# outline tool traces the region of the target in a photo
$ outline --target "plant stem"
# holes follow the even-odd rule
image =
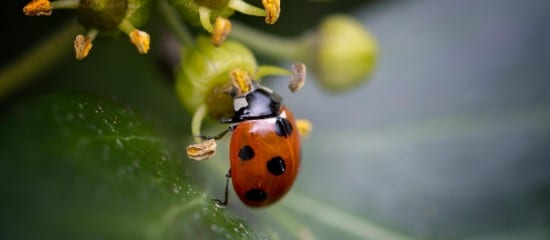
[[[52,1],[51,4],[53,9],[74,9],[78,8],[79,4],[80,4],[80,0],[59,0],[57,1]]]
[[[202,123],[207,113],[207,106],[204,104],[200,105],[193,115],[191,126],[192,132],[196,143],[198,143],[202,140],[199,136],[201,135],[201,129]]]
[[[276,66],[266,65],[262,65],[258,67],[256,74],[254,77],[257,79],[260,79],[266,76],[272,75],[281,76],[289,76],[293,73],[290,70]]]
[[[210,21],[210,14],[212,10],[206,7],[200,6],[198,9],[200,22],[204,29],[211,33],[214,31],[214,28],[211,22]]]
[[[263,9],[254,6],[242,0],[230,0],[228,4],[229,7],[237,11],[247,15],[258,16],[265,16],[267,12]]]
[[[45,39],[29,51],[8,65],[3,67],[0,71],[0,99],[3,99],[18,89],[24,86],[45,70],[56,65],[61,58],[70,52],[72,44],[73,38],[77,33],[79,28],[77,22],[73,21],[72,22],[62,27],[51,36]]]
[[[134,25],[128,20],[124,19],[119,25],[118,28],[122,31],[128,35],[133,31],[136,29]]]
[[[283,38],[264,33],[246,26],[237,22],[233,21],[232,26],[231,37],[240,41],[257,52],[262,54],[282,60],[294,60],[303,61],[307,60],[308,51],[311,45],[308,37],[287,38]]]
[[[193,44],[193,39],[192,35],[185,25],[183,24],[178,15],[173,7],[168,4],[165,0],[161,0],[159,3],[159,10],[165,21],[167,25],[168,25],[182,45],[188,46]]]

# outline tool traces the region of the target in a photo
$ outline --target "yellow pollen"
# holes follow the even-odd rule
[[[235,69],[230,72],[230,77],[232,80],[233,85],[238,91],[237,95],[243,95],[250,91],[252,87],[252,81],[249,76],[247,72],[241,69]]]
[[[52,9],[53,9],[51,4],[50,1],[46,0],[34,0],[29,3],[23,8],[23,12],[25,15],[32,16],[50,16],[52,13]]]
[[[149,51],[150,45],[150,37],[148,33],[136,29],[131,32],[130,32],[129,36],[131,43],[135,45],[138,50],[140,54],[145,54]]]
[[[81,60],[85,58],[89,53],[93,45],[92,43],[92,39],[90,37],[82,35],[83,34],[78,34],[75,39],[74,42],[75,56],[77,60]]]
[[[278,20],[280,13],[281,8],[280,7],[280,0],[262,0],[262,3],[266,12],[266,16],[265,21],[268,24],[273,24]]]
[[[212,34],[212,41],[213,45],[217,47],[221,46],[229,34],[231,30],[231,23],[228,19],[221,17],[217,17],[214,24],[214,28]]]
[[[310,134],[312,130],[312,124],[309,120],[305,119],[297,119],[296,121],[296,125],[301,137],[309,137]]]

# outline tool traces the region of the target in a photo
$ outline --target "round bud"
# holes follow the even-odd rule
[[[86,27],[100,30],[101,31],[116,30],[124,20],[129,21],[133,26],[137,27],[143,25],[148,19],[150,10],[151,0],[81,0],[77,10],[77,14],[79,22]]]
[[[177,72],[176,83],[176,90],[183,104],[189,112],[193,112],[201,105],[206,104],[208,112],[208,116],[214,119],[220,119],[223,117],[228,117],[233,114],[232,99],[228,93],[231,86],[231,82],[229,73],[233,70],[238,68],[248,72],[252,75],[256,72],[257,64],[255,57],[250,50],[238,42],[229,40],[219,47],[213,46],[209,38],[200,36],[193,46],[183,49],[181,56],[181,63]]]
[[[179,13],[187,22],[196,26],[200,26],[199,7],[206,7],[211,10],[210,17],[210,21],[214,22],[217,17],[222,17],[226,18],[230,16],[234,13],[234,10],[228,6],[229,0],[168,0],[169,3],[176,8]]]
[[[350,89],[368,80],[374,69],[377,61],[378,49],[375,38],[366,30],[364,26],[352,18],[344,15],[337,15],[326,18],[321,24],[317,37],[316,56],[311,66],[315,72],[322,86],[328,90],[337,91],[342,91]]]

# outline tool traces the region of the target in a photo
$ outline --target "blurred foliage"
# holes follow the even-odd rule
[[[289,214],[293,210],[281,206],[255,214],[237,207],[227,210],[217,208],[211,203],[208,182],[223,179],[224,164],[199,165],[186,159],[183,151],[190,138],[189,124],[190,118],[175,94],[170,73],[154,56],[161,57],[158,52],[148,56],[139,56],[131,46],[123,39],[99,38],[94,43],[94,51],[85,61],[79,62],[72,59],[70,39],[61,39],[43,47],[47,52],[38,52],[28,64],[38,64],[52,54],[61,56],[60,60],[28,74],[35,74],[32,84],[2,100],[0,112],[0,150],[2,157],[0,164],[0,192],[3,197],[0,203],[0,238],[5,239],[223,239],[306,238],[314,233]],[[75,16],[69,12],[58,9],[53,17],[36,19],[23,16],[20,9],[27,1],[15,1],[2,8],[3,18],[18,24],[3,24],[1,30],[10,34],[1,64],[5,66],[51,34],[54,26],[62,27]],[[333,7],[322,7],[302,23],[311,24],[329,11],[339,11],[351,7],[352,1],[338,4],[334,2],[323,3]],[[331,230],[327,233],[352,236],[371,234],[357,229],[370,225],[359,222],[357,226],[349,226],[357,232],[346,233],[348,226],[340,226],[341,232]],[[298,14],[297,9],[312,3],[306,2],[288,2],[286,14]],[[147,27],[155,34],[161,34],[159,22],[154,19]],[[71,25],[65,33],[70,36],[75,29]],[[216,181],[215,190],[219,190],[223,181]],[[247,220],[243,221],[238,215],[244,215]],[[255,230],[248,227],[250,220]],[[316,227],[320,232],[324,227]],[[232,201],[238,201],[234,195]]]
[[[451,8],[476,17],[464,17],[443,3],[438,5],[432,0],[421,15],[405,3],[399,15],[379,20],[376,34],[382,35],[386,47],[380,77],[387,81],[374,81],[367,90],[323,101],[327,97],[311,90],[311,99],[294,101],[292,105],[319,114],[313,119],[316,129],[308,143],[300,182],[282,202],[268,209],[252,210],[244,208],[231,192],[229,209],[215,209],[209,198],[221,196],[227,164],[223,145],[216,159],[201,163],[190,161],[184,156],[184,146],[192,141],[189,128],[190,118],[175,93],[172,65],[166,63],[163,48],[166,29],[156,12],[144,28],[151,33],[153,47],[150,55],[140,56],[124,37],[98,38],[94,43],[94,52],[83,62],[73,60],[71,45],[59,46],[61,58],[35,76],[31,84],[0,101],[0,239],[340,239],[407,239],[398,230],[427,239],[547,239],[549,235],[548,132],[548,71],[536,71],[547,60],[539,31],[515,25],[519,7],[503,14],[513,25],[500,19],[479,23],[477,17],[494,13],[506,4],[497,1],[482,7],[469,3],[470,8]],[[7,1],[0,10],[3,46],[0,66],[6,66],[75,17],[74,12],[59,10],[51,17],[38,19],[24,16],[20,9],[29,0]],[[374,6],[375,1],[284,0],[282,15],[277,25],[267,26],[258,18],[236,14],[231,18],[280,36],[296,36],[316,26],[322,17],[334,12],[348,12],[363,6]],[[508,45],[500,49],[497,43],[522,37],[533,42],[519,44],[521,51]],[[487,38],[482,46],[465,46],[458,43]],[[496,31],[493,25],[502,22],[511,36]],[[485,49],[504,54],[487,61]],[[535,4],[532,9],[545,10],[545,4],[519,2],[521,6]],[[510,60],[506,66],[492,65],[495,59]],[[436,27],[449,19],[459,19],[458,23]],[[546,20],[530,11],[524,11],[530,18]],[[435,36],[448,45],[429,41]],[[361,104],[360,112],[350,102]],[[426,63],[426,56],[436,56]],[[392,30],[391,23],[401,27]]]
[[[194,191],[184,174],[187,170],[182,166],[182,162],[165,147],[162,138],[157,135],[129,109],[121,107],[108,100],[81,94],[53,94],[22,101],[6,112],[9,117],[3,118],[0,125],[0,147],[3,157],[0,167],[0,179],[2,198],[0,205],[2,216],[1,235],[3,239],[95,239],[99,238],[132,239],[252,239],[263,238],[246,227],[244,223],[227,215],[209,202],[207,196]]]

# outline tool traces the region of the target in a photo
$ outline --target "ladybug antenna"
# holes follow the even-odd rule
[[[255,89],[255,87],[252,80],[247,72],[241,69],[235,69],[230,72],[230,77],[232,81],[233,88],[236,90],[235,95],[236,96],[243,96]]]

